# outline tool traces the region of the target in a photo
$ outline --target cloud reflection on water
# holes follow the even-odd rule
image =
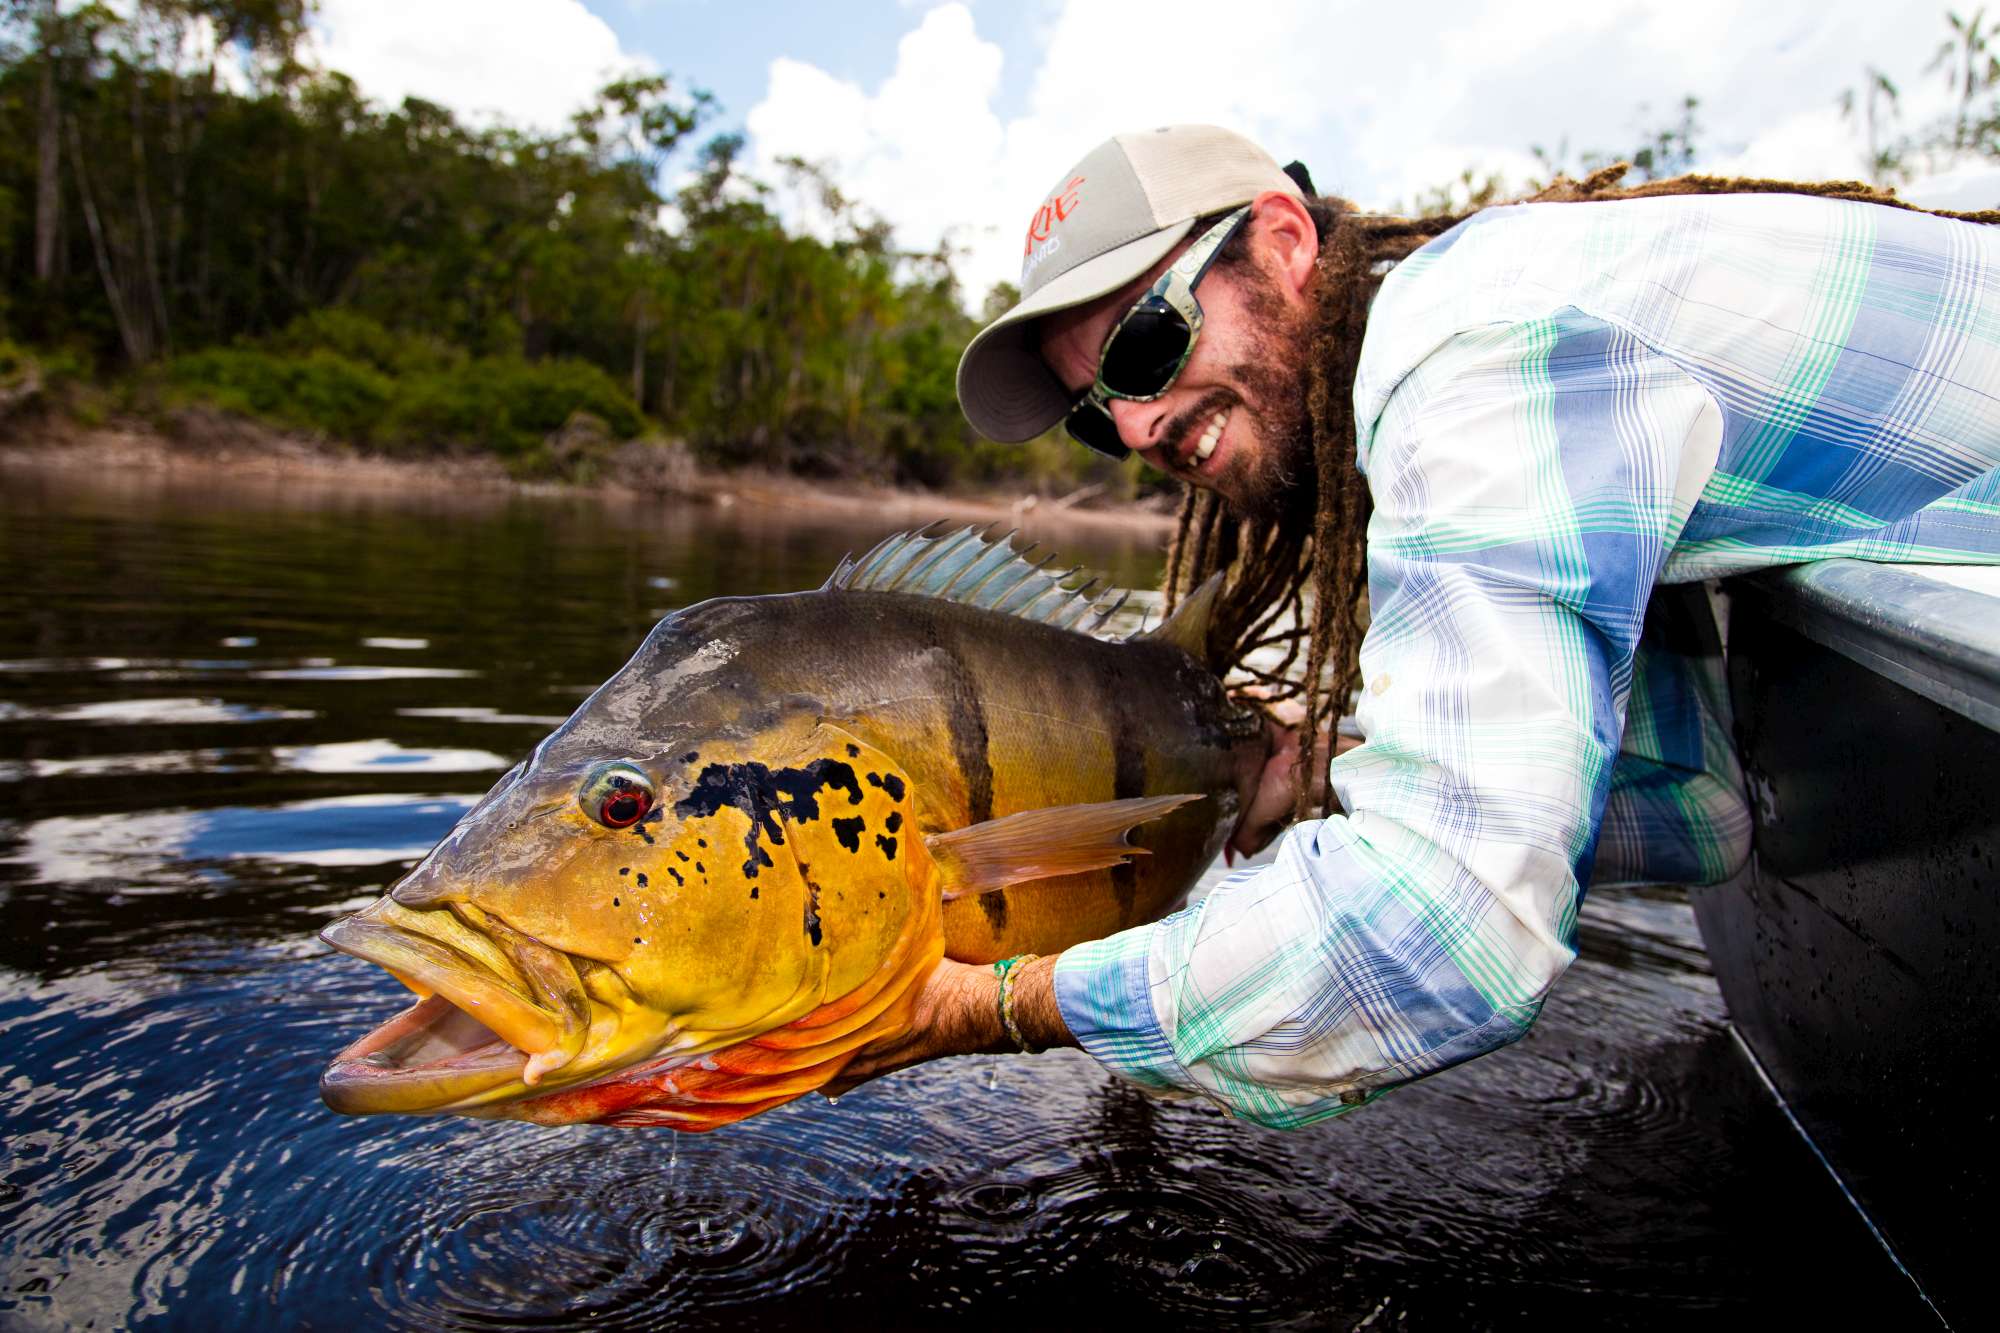
[[[0,860],[32,867],[40,878],[51,881],[119,880],[142,892],[163,864],[264,860],[319,867],[389,864],[417,860],[476,802],[477,796],[366,794],[297,801],[269,807],[243,806],[47,818],[24,826],[15,849]]]

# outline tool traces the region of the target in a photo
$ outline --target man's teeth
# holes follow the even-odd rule
[[[1226,423],[1227,410],[1215,414],[1199,439],[1192,453],[1192,458],[1196,464],[1205,462],[1213,453]]]

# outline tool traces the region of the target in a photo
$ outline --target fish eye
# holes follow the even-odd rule
[[[625,829],[639,823],[652,809],[657,799],[650,779],[632,764],[620,762],[603,766],[590,776],[580,794],[580,804],[586,813],[608,828]]]

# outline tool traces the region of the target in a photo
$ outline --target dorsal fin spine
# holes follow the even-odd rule
[[[1010,614],[1018,614],[1022,604],[1009,605],[1009,599],[1019,595],[1023,589],[1032,589],[1034,585],[1032,580],[1034,576],[1043,574],[1045,568],[1055,560],[1055,553],[1050,552],[1039,561],[1035,562],[1024,570],[1019,580],[1009,586],[1008,591],[997,599],[994,604],[994,609]]]
[[[894,549],[883,543],[865,554],[850,576],[852,580],[860,580],[870,578],[894,556]]]
[[[1099,592],[1100,580],[1090,576],[1079,586],[1069,585],[1081,567],[1051,573],[1055,552],[1032,558],[1038,542],[1016,552],[1011,545],[1015,530],[995,541],[990,536],[997,523],[976,528],[970,525],[939,535],[940,524],[887,537],[857,559],[844,556],[824,586],[825,591],[885,592],[950,601],[981,610],[1011,615],[1066,632],[1090,633],[1101,628],[1125,603],[1125,595],[1112,588]]]
[[[926,545],[939,542],[939,538],[932,536],[933,532],[942,525],[943,520],[939,520],[925,526],[912,534],[917,540],[909,543],[910,548],[908,556],[897,568],[895,575],[885,582],[884,591],[898,588],[908,576],[912,568],[924,558]]]
[[[933,551],[926,557],[898,576],[897,583],[917,591],[922,578],[934,568],[949,554],[963,545],[967,537],[971,536],[972,530],[967,528],[952,536],[938,540]]]
[[[1004,610],[1003,603],[1022,583],[1036,572],[1036,566],[1025,560],[1025,553],[1016,562],[1004,567],[1001,572],[1004,576],[990,592],[988,605],[995,610]]]
[[[903,575],[923,554],[923,546],[914,546],[906,551],[896,551],[877,573],[875,580],[884,591],[891,591],[896,589]]]
[[[990,552],[990,547],[956,569],[938,595],[950,599],[959,591],[959,585],[978,565]],[[984,545],[991,530],[997,522],[975,531],[966,529],[974,545]]]
[[[968,567],[968,573],[983,560],[993,559],[992,567],[984,571],[978,582],[964,592],[964,600],[975,605],[981,593],[1001,571],[1007,568],[1015,557],[1005,543],[1019,530],[1012,530],[1001,539],[1001,544],[991,549]]]
[[[1109,598],[1099,604],[1099,613],[1084,632],[1094,634],[1103,629],[1106,624],[1126,603],[1130,596],[1129,590],[1119,590],[1114,600]]]
[[[1075,590],[1073,602],[1069,611],[1049,622],[1065,630],[1074,628],[1093,607],[1088,593],[1100,581],[1093,576],[1088,582]]]

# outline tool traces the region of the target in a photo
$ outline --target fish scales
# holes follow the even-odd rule
[[[1014,577],[998,547],[959,533],[944,550],[922,543],[870,557],[875,578],[923,581],[931,594],[834,584],[815,592],[708,601],[662,620],[628,662],[508,776],[381,903],[327,930],[329,943],[385,966],[425,999],[336,1057],[321,1087],[335,1108],[710,1127],[779,1103],[832,1079],[856,1049],[900,1032],[916,989],[939,955],[975,964],[1026,952],[1048,953],[1155,918],[1177,904],[1217,851],[1264,756],[1262,727],[1184,646],[1202,641],[1193,613],[1154,636],[1113,642],[949,597],[959,583],[1074,623],[1089,608],[1037,573]]]

